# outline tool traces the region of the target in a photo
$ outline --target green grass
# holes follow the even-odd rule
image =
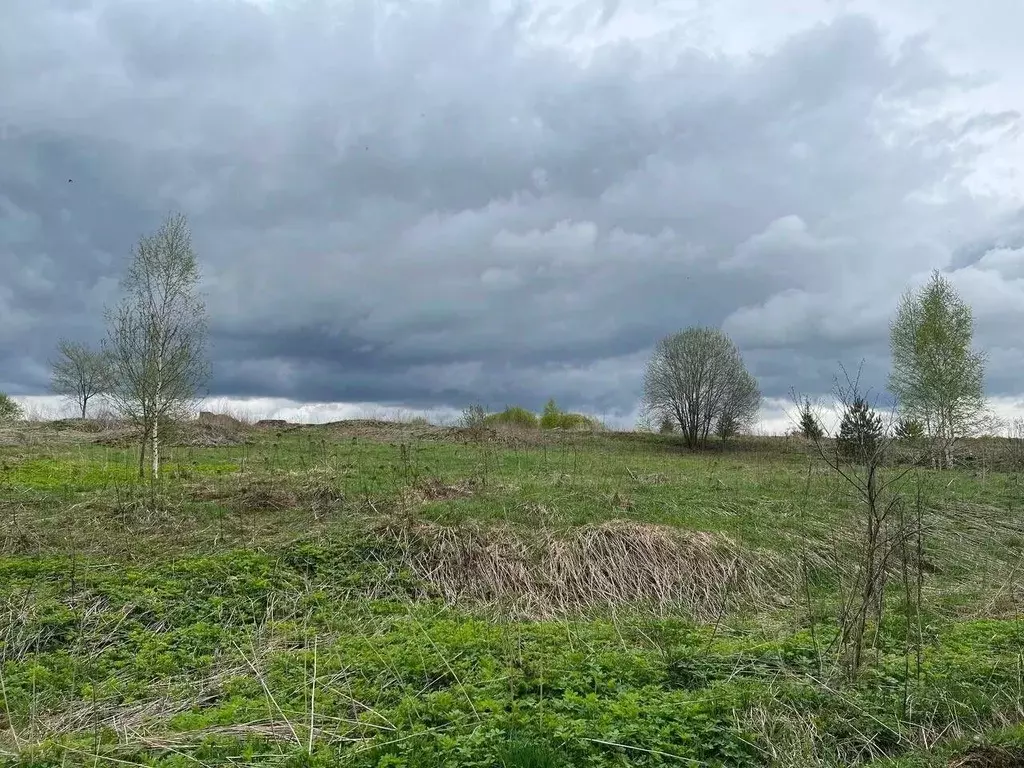
[[[0,761],[16,765],[223,765],[366,766],[943,765],[986,744],[1019,747],[1024,699],[1024,626],[1017,620],[1016,575],[1024,540],[1018,475],[978,469],[908,475],[908,502],[921,493],[929,565],[919,612],[894,578],[864,671],[853,681],[841,676],[836,651],[839,570],[851,565],[859,518],[858,500],[799,441],[746,440],[727,451],[687,454],[672,437],[647,435],[475,433],[426,427],[354,425],[252,432],[246,445],[168,448],[165,478],[155,489],[136,480],[137,453],[92,442],[93,436],[43,433],[0,447]],[[484,552],[521,552],[525,562],[569,548],[575,537],[611,520],[728,538],[734,550],[762,568],[763,592],[732,595],[715,617],[697,616],[681,604],[576,600],[575,610],[544,609],[536,593],[506,605],[520,581],[493,599],[441,598],[456,575],[432,566],[490,574]],[[907,648],[908,625],[921,646]]]

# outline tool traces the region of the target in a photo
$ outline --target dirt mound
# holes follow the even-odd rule
[[[250,429],[245,423],[226,415],[214,414],[203,412],[198,419],[180,422],[161,424],[162,443],[175,447],[213,447],[239,445],[248,443]],[[93,438],[93,443],[116,448],[127,448],[137,445],[141,437],[141,428],[125,426],[102,433]]]
[[[201,411],[198,415],[196,422],[200,424],[216,426],[221,428],[242,429],[247,426],[244,422],[236,418],[226,414],[219,414],[207,411]]]
[[[141,431],[136,428],[127,427],[113,430],[97,435],[92,441],[93,443],[109,447],[122,449],[134,446],[138,444],[141,437]]]
[[[110,424],[100,420],[94,419],[76,417],[56,420],[50,423],[50,427],[57,431],[73,431],[87,433],[96,433],[103,432],[110,428]]]
[[[345,501],[342,491],[321,479],[315,478],[301,484],[287,485],[287,481],[269,479],[254,481],[239,487],[210,489],[197,487],[191,494],[196,500],[221,502],[240,511],[272,512],[298,508],[308,508],[318,517],[339,508]]]
[[[247,424],[231,416],[204,411],[193,421],[177,423],[171,431],[171,444],[180,447],[214,447],[240,445],[250,442],[249,435],[250,429]]]
[[[281,428],[292,426],[298,427],[299,425],[291,425],[288,421],[280,419],[264,419],[257,421],[254,425],[254,427],[262,429]]]
[[[391,422],[368,419],[334,421],[321,426],[330,431],[336,438],[347,437],[388,442],[421,441],[449,441],[454,439],[458,429],[438,426],[420,422]]]
[[[468,600],[479,603],[506,605],[525,615],[540,617],[583,611],[593,606],[648,606],[681,608],[700,620],[714,618],[732,601],[767,597],[777,574],[774,564],[743,550],[725,536],[625,521],[615,521],[564,532],[544,531],[527,536],[506,527],[446,526],[429,523],[385,523],[376,532],[381,538],[398,547],[405,564],[437,594],[451,602]]]

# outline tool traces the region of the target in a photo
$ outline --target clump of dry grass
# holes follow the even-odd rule
[[[550,540],[545,577],[558,605],[584,604],[595,601],[622,604],[637,602],[664,606],[675,604],[689,607],[695,614],[709,616],[721,611],[731,589],[749,593],[762,590],[753,561],[725,536],[630,522],[614,522],[581,528],[568,538]]]
[[[287,481],[264,478],[233,487],[210,487],[202,486],[194,488],[190,495],[194,500],[219,501],[240,512],[276,512],[299,508],[308,508],[318,517],[329,513],[344,503],[344,495],[341,490],[319,477],[311,476],[300,483],[291,478]]]
[[[173,445],[188,447],[212,447],[238,445],[250,442],[251,425],[229,415],[203,412],[197,420],[175,424]]]
[[[92,441],[95,444],[107,447],[121,449],[132,447],[139,444],[141,437],[141,430],[130,426],[122,426],[124,427],[113,428],[97,435]]]
[[[971,749],[964,754],[953,758],[949,764],[951,768],[1019,768],[1024,765],[1024,749],[998,746],[979,746]]]
[[[517,513],[523,519],[534,525],[544,525],[550,523],[555,517],[555,512],[550,506],[532,501],[528,501],[517,505]]]
[[[299,495],[295,490],[269,482],[253,482],[231,496],[231,504],[241,510],[248,511],[280,511],[299,506]]]
[[[668,483],[669,480],[668,476],[661,472],[639,475],[635,473],[627,466],[626,470],[631,479],[636,485],[641,486],[660,485]]]
[[[469,478],[452,483],[445,482],[438,478],[421,478],[414,485],[409,495],[417,497],[420,501],[444,501],[470,497],[474,494],[478,483],[477,479]]]
[[[446,526],[423,522],[389,523],[377,529],[378,535],[396,543],[406,565],[445,600],[504,605],[529,616],[545,616],[577,613],[595,607],[640,606],[683,609],[697,618],[711,619],[739,602],[768,598],[777,582],[777,570],[772,560],[743,550],[725,536],[625,521],[614,521],[560,532],[545,530],[527,536],[506,527]]]

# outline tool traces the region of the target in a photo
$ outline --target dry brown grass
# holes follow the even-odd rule
[[[743,550],[725,536],[626,521],[615,521],[563,531],[543,530],[526,535],[506,527],[448,526],[418,521],[385,523],[376,530],[378,536],[397,544],[407,566],[444,600],[510,607],[513,613],[537,617],[578,613],[589,609],[634,606],[682,609],[696,618],[713,619],[738,603],[769,599],[779,581],[779,569],[773,558]]]
[[[104,435],[119,434],[125,431],[121,425],[96,420],[66,419],[54,422],[38,422],[20,421],[0,423],[0,446],[45,445],[62,445],[98,441]]]
[[[475,478],[469,478],[455,482],[446,482],[438,478],[421,478],[406,492],[404,500],[407,503],[445,501],[471,497],[475,493],[479,483]]]
[[[988,746],[974,747],[963,754],[953,758],[949,763],[950,768],[1024,768],[1024,749],[1011,747]]]
[[[299,482],[293,474],[282,477],[255,479],[236,484],[210,484],[202,483],[191,486],[188,491],[189,499],[201,501],[216,501],[239,512],[280,512],[298,508],[310,510],[317,516],[325,515],[341,507],[345,501],[343,492],[326,479],[315,473],[310,473]]]
[[[251,426],[240,420],[228,415],[203,412],[198,419],[175,425],[172,443],[175,446],[198,447],[211,447],[239,445],[251,442]]]

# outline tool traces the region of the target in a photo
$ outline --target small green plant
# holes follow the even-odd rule
[[[812,409],[809,399],[805,398],[803,403],[800,407],[798,427],[801,435],[807,439],[816,440],[820,439],[823,435],[823,430],[817,418]]]
[[[734,415],[729,412],[724,412],[716,422],[715,433],[723,442],[739,434],[740,426],[739,420]]]
[[[561,414],[559,421],[559,427],[566,430],[598,430],[602,425],[597,420],[593,418],[580,413],[565,412]]]
[[[502,749],[499,756],[501,768],[559,768],[564,764],[550,748],[540,743],[516,740],[510,743]]]
[[[594,419],[583,414],[563,411],[558,408],[554,400],[550,399],[545,406],[540,421],[540,429],[549,429],[577,430],[586,429],[594,430],[600,427],[599,423]]]
[[[553,398],[549,400],[544,408],[540,421],[540,427],[543,429],[553,429],[561,426],[561,418],[563,414],[558,408]]]
[[[507,426],[532,429],[538,428],[540,424],[538,417],[532,412],[519,406],[508,406],[504,411],[486,416],[484,423],[491,425]]]
[[[7,394],[0,392],[0,421],[12,421],[21,418],[23,414],[23,409],[21,405]]]
[[[858,396],[853,399],[845,409],[840,426],[837,447],[842,456],[852,461],[864,462],[873,457],[881,444],[884,433],[881,417],[872,409],[864,398]]]
[[[912,418],[904,417],[898,420],[893,429],[893,435],[897,440],[906,441],[914,441],[922,439],[925,433],[924,426],[920,421]]]

